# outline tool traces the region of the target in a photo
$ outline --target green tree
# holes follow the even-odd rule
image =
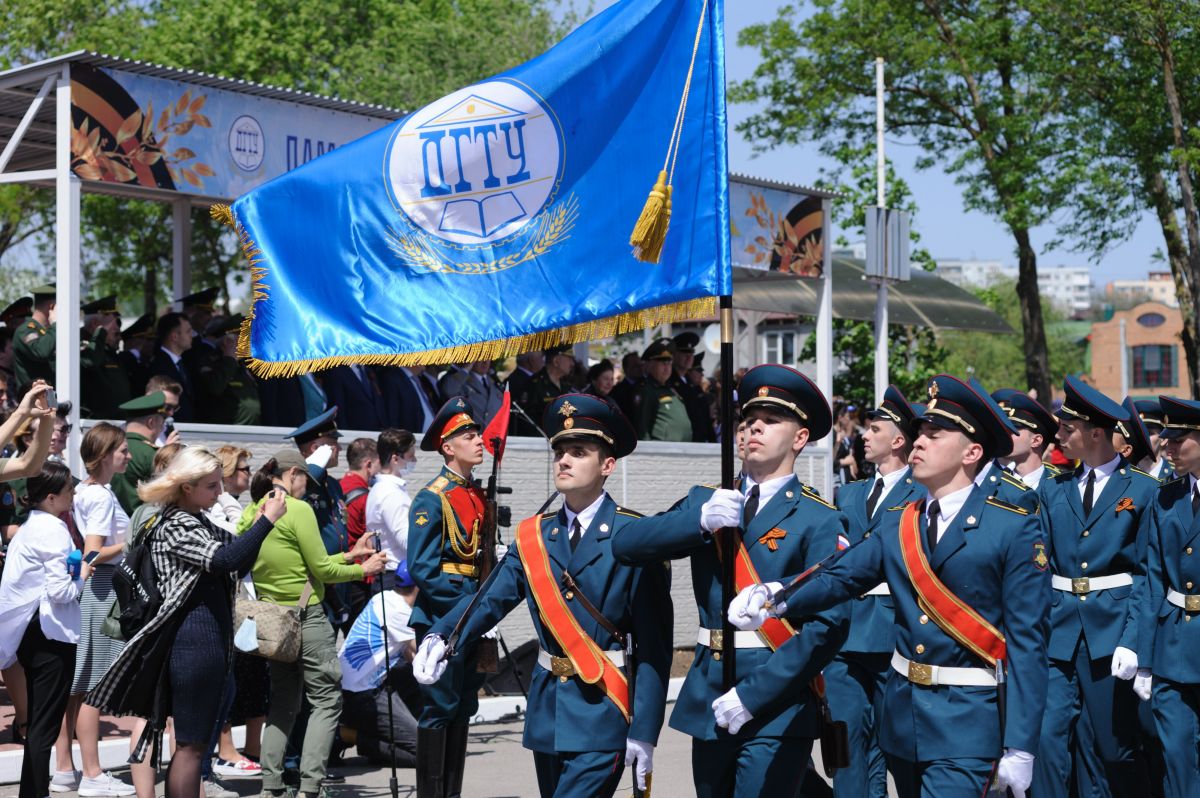
[[[792,8],[782,8],[774,21],[746,28],[738,35],[739,44],[757,49],[761,60],[753,75],[730,90],[731,101],[762,104],[738,129],[763,148],[816,140],[824,153],[846,161],[846,154],[866,150],[874,136],[874,60],[878,55],[887,61],[888,132],[915,142],[927,154],[918,160],[918,168],[942,167],[963,186],[965,207],[1000,218],[1012,236],[1019,266],[1017,289],[1026,353],[1026,382],[1047,396],[1050,374],[1042,306],[1037,289],[1037,257],[1030,231],[1053,220],[1079,186],[1076,178],[1089,161],[1090,149],[1061,118],[1061,92],[1038,65],[1053,34],[1035,25],[1013,0],[920,0],[879,0],[870,4],[854,0],[814,0],[815,12],[804,18]]]
[[[834,373],[833,393],[861,406],[873,407],[875,402],[874,375],[875,351],[874,323],[836,318],[833,324],[833,357],[840,368]],[[949,355],[932,329],[889,325],[889,379],[912,401],[923,401],[929,378],[946,370],[944,363]],[[809,334],[800,354],[800,360],[811,361],[816,358],[815,334]]]

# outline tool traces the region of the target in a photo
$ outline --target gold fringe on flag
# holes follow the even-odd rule
[[[260,265],[266,258],[234,216],[228,205],[215,205],[209,210],[212,218],[229,226],[237,233],[242,250],[250,265],[252,276],[252,297],[238,338],[237,355],[255,375],[264,378],[289,377],[344,365],[369,365],[392,366],[434,365],[499,359],[526,352],[608,338],[657,326],[713,316],[717,308],[717,297],[704,297],[618,314],[610,317],[529,334],[489,341],[405,354],[364,354],[275,362],[254,358],[250,351],[250,333],[257,303],[267,298],[268,287],[265,282],[268,270]]]
[[[660,259],[670,221],[672,183],[690,90],[698,48],[707,14],[708,0],[703,1],[694,41],[692,54],[664,164],[637,220],[629,241],[636,259],[643,262],[658,263]]]

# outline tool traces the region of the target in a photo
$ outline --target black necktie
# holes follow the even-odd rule
[[[744,504],[743,519],[743,529],[747,529],[757,513],[759,505],[759,487],[756,483],[751,489]]]
[[[572,520],[572,524],[569,536],[569,540],[571,551],[574,552],[582,536],[582,529],[578,517]]]
[[[1085,512],[1085,516],[1089,515],[1092,511],[1094,502],[1094,495],[1096,476],[1096,472],[1093,468],[1089,473],[1083,498],[1083,507]]]
[[[1200,510],[1200,482],[1193,486],[1192,497],[1192,509],[1194,517]]]
[[[928,510],[927,539],[927,546],[931,555],[933,553],[938,541],[938,526],[940,510],[940,506],[938,500],[933,500],[929,505]]]
[[[868,519],[872,518],[883,491],[884,483],[883,478],[876,478],[872,491],[867,500],[867,513]]]

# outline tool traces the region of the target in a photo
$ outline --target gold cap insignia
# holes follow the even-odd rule
[[[467,407],[466,406],[464,401],[461,397],[459,398],[458,398],[456,403],[456,407],[461,408]]]
[[[938,394],[939,390],[938,383],[935,381],[930,383],[928,390],[928,394],[931,399],[935,398]]]
[[[559,414],[569,418],[572,414],[576,412],[577,408],[568,401],[565,401],[558,412]]]
[[[937,404],[936,399],[931,399],[927,406],[927,410],[932,410],[936,409]]]
[[[568,430],[572,429],[575,424],[574,419],[569,416],[563,423],[563,428]]]
[[[769,393],[769,386],[763,386],[758,389],[757,395],[761,397],[766,397]]]

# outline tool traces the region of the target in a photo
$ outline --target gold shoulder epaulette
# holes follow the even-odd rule
[[[699,486],[707,489],[716,490],[721,489],[722,486],[719,484],[703,484]]]
[[[1128,468],[1134,472],[1158,481],[1160,480],[1147,472],[1140,469],[1135,466],[1128,466]]]
[[[635,518],[640,518],[644,517],[642,513],[619,506],[615,509],[617,513],[623,515]]]
[[[985,503],[1022,515],[1029,515],[1029,511],[1023,508],[994,497],[988,497]]]
[[[439,476],[428,485],[427,489],[435,493],[440,494],[450,482],[443,476]]]
[[[1048,474],[1052,476],[1056,476],[1064,472],[1064,470],[1058,466],[1048,462],[1043,462],[1043,466]]]
[[[817,492],[814,489],[807,485],[802,485],[802,493],[807,497],[825,506],[830,509],[836,510],[838,508],[826,500]]]
[[[1006,472],[1001,476],[1001,480],[1020,488],[1023,491],[1030,490],[1030,487],[1022,481],[1014,478]]]

